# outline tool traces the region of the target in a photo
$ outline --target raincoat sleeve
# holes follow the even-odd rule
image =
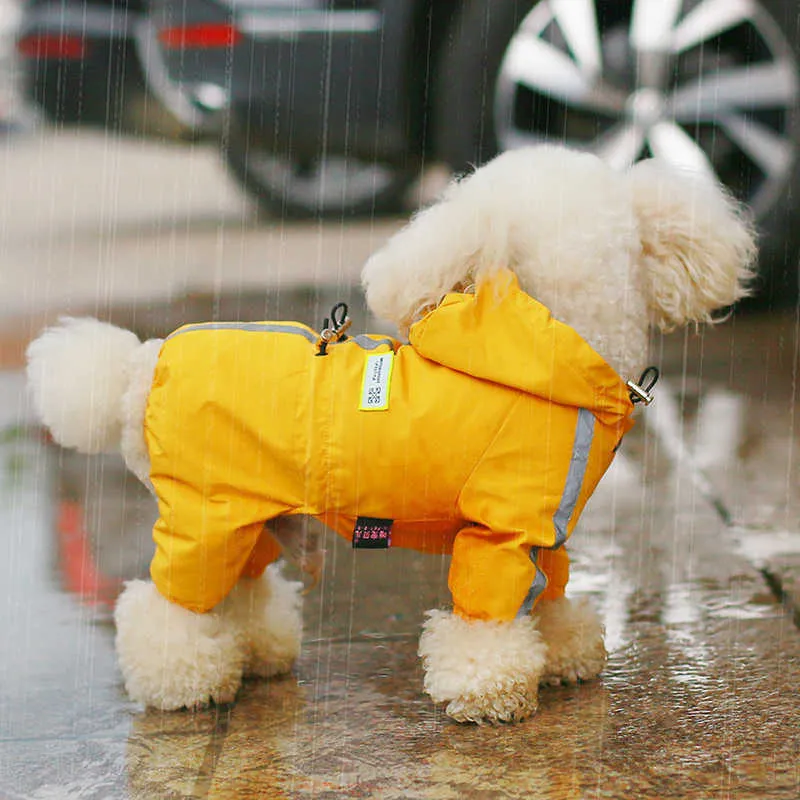
[[[456,536],[448,581],[456,614],[467,619],[509,621],[515,618],[522,607],[536,574],[536,567],[529,557],[530,547],[526,546],[525,531],[501,532],[478,525],[463,527]]]
[[[508,621],[530,609],[540,596],[556,597],[562,595],[568,574],[568,560],[564,547],[585,504],[611,460],[617,433],[598,425],[593,415],[585,410],[521,399],[512,409],[465,484],[458,501],[460,517],[468,522],[455,538],[449,580],[456,613],[468,619],[490,619]]]
[[[517,616],[531,612],[539,600],[554,600],[564,595],[569,573],[569,558],[565,547],[549,548],[529,547],[525,534],[500,534],[480,526],[469,526],[461,530],[456,538],[449,577],[449,586],[453,597],[455,614],[470,619],[509,621]]]

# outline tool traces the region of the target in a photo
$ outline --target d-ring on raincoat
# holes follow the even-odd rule
[[[563,594],[569,566],[563,545],[630,423],[632,407],[624,382],[573,329],[552,319],[546,308],[519,289],[514,275],[504,270],[472,294],[451,294],[411,329],[408,346],[380,336],[359,336],[328,346],[326,355],[317,355],[318,334],[298,323],[224,323],[184,326],[169,337],[161,350],[146,410],[145,433],[161,515],[154,529],[156,549],[150,572],[161,594],[190,610],[207,612],[223,599],[241,575],[257,576],[281,552],[263,523],[282,514],[309,514],[350,538],[358,516],[392,519],[391,545],[453,554],[449,580],[456,613],[468,618],[508,620],[529,611],[539,596]],[[392,375],[382,388],[388,401],[384,410],[363,410],[365,367],[378,354]]]

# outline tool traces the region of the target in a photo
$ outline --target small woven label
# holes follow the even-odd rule
[[[391,531],[393,520],[369,517],[358,517],[353,531],[352,546],[356,549],[385,549],[391,546]]]
[[[368,356],[366,360],[363,374],[359,409],[366,411],[376,411],[387,410],[389,406],[389,395],[394,359],[394,353],[383,353],[383,354]]]

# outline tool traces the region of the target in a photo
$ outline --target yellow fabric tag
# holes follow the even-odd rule
[[[379,355],[372,355],[367,357],[363,374],[359,410],[370,411],[388,410],[389,404],[389,394],[394,361],[394,353],[384,353]]]

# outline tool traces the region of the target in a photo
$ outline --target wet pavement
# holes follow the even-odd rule
[[[99,312],[146,335],[162,334],[183,322],[204,319],[296,318],[316,326],[334,299],[348,299],[358,328],[372,327],[352,281],[359,255],[397,225],[263,228],[222,218],[205,233],[190,224],[171,251],[142,220],[100,242],[111,263],[103,285],[130,286],[117,301],[113,290],[92,293],[91,278],[100,261],[73,249],[68,273],[83,275],[74,287],[57,282],[36,309],[26,306],[62,242],[6,239],[0,266],[13,254],[32,253],[28,269],[10,279],[20,292],[0,319],[0,627],[0,800],[115,800],[119,798],[542,798],[562,800],[604,798],[796,800],[800,793],[800,630],[800,387],[798,371],[800,327],[796,313],[744,314],[698,336],[693,331],[655,340],[654,360],[665,373],[653,406],[644,412],[573,535],[571,594],[591,597],[605,621],[610,661],[600,680],[577,687],[543,688],[539,713],[527,723],[493,728],[455,725],[425,697],[415,648],[424,610],[447,603],[447,559],[400,551],[354,553],[337,538],[330,538],[323,581],[306,599],[304,645],[290,677],[246,683],[234,704],[198,712],[146,712],[127,700],[114,659],[111,605],[122,580],[145,573],[151,552],[152,501],[116,457],[88,458],[58,450],[31,423],[19,365],[21,349],[43,320],[62,310]],[[158,253],[166,260],[153,286],[135,286],[134,253]],[[256,284],[258,251],[271,237],[280,267]],[[220,272],[209,242],[221,232],[229,273]],[[325,280],[318,280],[324,258],[339,265]],[[167,281],[177,273],[203,278],[194,284]]]

